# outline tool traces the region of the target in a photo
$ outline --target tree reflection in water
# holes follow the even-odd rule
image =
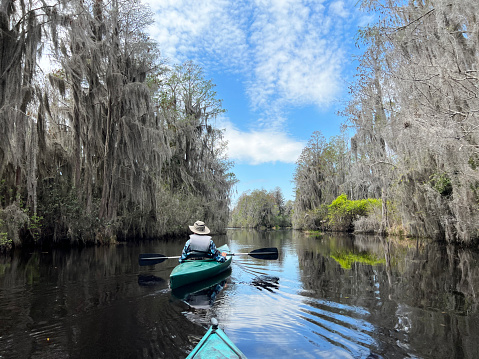
[[[208,287],[188,289],[185,293],[170,292],[168,278],[177,261],[166,261],[156,266],[138,267],[138,253],[164,253],[169,256],[180,254],[185,241],[160,241],[141,244],[52,251],[48,253],[16,253],[11,256],[0,256],[0,357],[13,358],[67,357],[72,358],[184,358],[205,332],[211,316],[215,316],[229,337],[250,358],[330,357],[343,358],[479,358],[479,305],[479,253],[475,250],[426,242],[364,236],[346,236],[325,234],[319,238],[309,237],[299,231],[287,230],[273,231],[229,230],[226,236],[215,236],[217,245],[228,243],[233,252],[246,253],[258,248],[275,247],[279,248],[279,260],[267,261],[244,256],[234,258],[231,270]]]
[[[478,318],[478,300],[479,276],[478,253],[460,248],[433,243],[356,235],[350,237],[326,236],[320,241],[312,241],[306,238],[297,239],[302,243],[297,248],[300,263],[302,283],[308,296],[315,298],[328,298],[338,303],[344,303],[366,309],[369,314],[364,317],[376,328],[370,335],[376,339],[378,347],[376,351],[387,357],[397,357],[411,355],[436,358],[463,357],[474,358],[479,354],[476,343],[479,331],[475,324]]]
[[[279,289],[279,277],[275,277],[262,275],[257,277],[252,280],[251,284],[256,287],[260,290],[264,289],[269,291],[274,293],[274,289]]]
[[[197,309],[209,309],[214,303],[218,294],[223,290],[227,284],[227,280],[231,273],[231,267],[229,269],[212,278],[174,289],[171,294],[177,299],[183,300],[191,307]]]

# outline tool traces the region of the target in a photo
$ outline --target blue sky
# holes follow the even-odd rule
[[[358,54],[355,39],[357,28],[373,20],[354,6],[359,0],[250,0],[144,0],[154,12],[156,22],[150,29],[151,36],[158,42],[163,56],[172,64],[191,60],[203,67],[206,79],[211,79],[216,85],[217,98],[222,99],[226,113],[216,120],[217,127],[225,129],[225,137],[228,142],[228,156],[235,164],[233,171],[239,181],[233,201],[244,191],[264,188],[268,190],[280,187],[286,199],[294,199],[293,179],[296,160],[314,131],[321,131],[326,138],[339,134],[343,119],[337,115],[347,100],[349,84],[352,80],[357,63],[353,59],[353,54]]]

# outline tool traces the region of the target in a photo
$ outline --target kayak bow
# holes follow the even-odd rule
[[[207,332],[186,359],[221,359],[219,358],[228,359],[247,359],[246,357],[226,335],[218,326],[218,321],[214,318],[212,318],[212,324]]]

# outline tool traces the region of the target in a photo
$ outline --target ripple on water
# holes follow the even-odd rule
[[[312,297],[301,289],[293,279],[276,276],[276,272],[248,264],[244,266],[247,272],[234,271],[234,278],[215,305],[220,321],[227,329],[227,334],[237,343],[247,356],[254,357],[260,356],[281,358],[291,356],[307,358],[329,357],[334,358],[366,358],[378,344],[373,337],[374,325],[365,319],[370,313],[364,308]],[[265,282],[268,289],[254,284]],[[256,343],[254,349],[250,343]],[[269,348],[266,352],[265,347]]]

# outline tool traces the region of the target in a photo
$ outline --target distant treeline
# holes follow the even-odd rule
[[[331,204],[343,193],[342,200],[380,199],[380,205],[366,215],[353,215],[354,230],[383,233],[402,233],[410,236],[425,237],[472,245],[479,237],[479,41],[479,2],[475,0],[447,1],[443,0],[409,1],[360,1],[363,8],[372,11],[377,19],[376,23],[361,30],[358,36],[365,52],[359,60],[357,81],[351,88],[351,101],[344,111],[346,119],[344,134],[326,141],[319,131],[313,135],[298,161],[295,175],[296,197],[294,205],[293,227],[303,229],[317,229],[329,223]],[[351,139],[347,133],[354,133]]]
[[[201,68],[189,62],[179,66],[168,66],[160,56],[157,46],[146,34],[147,27],[152,21],[150,10],[138,1],[117,0],[110,2],[98,0],[81,0],[50,2],[38,1],[2,1],[0,11],[0,249],[29,244],[76,243],[104,243],[118,240],[152,238],[167,234],[183,233],[192,220],[202,219],[215,231],[222,231],[227,223],[230,191],[236,180],[234,174],[230,173],[231,164],[224,156],[225,144],[220,130],[215,127],[213,119],[224,111],[211,82],[204,79]],[[46,43],[51,45],[51,50],[41,60],[50,59],[51,70],[40,69],[39,62]]]
[[[233,227],[254,228],[291,227],[291,221],[293,202],[290,200],[285,202],[282,192],[279,187],[271,191],[261,190],[255,190],[251,192],[244,192],[239,198],[235,207],[232,211],[230,217],[229,226]]]

